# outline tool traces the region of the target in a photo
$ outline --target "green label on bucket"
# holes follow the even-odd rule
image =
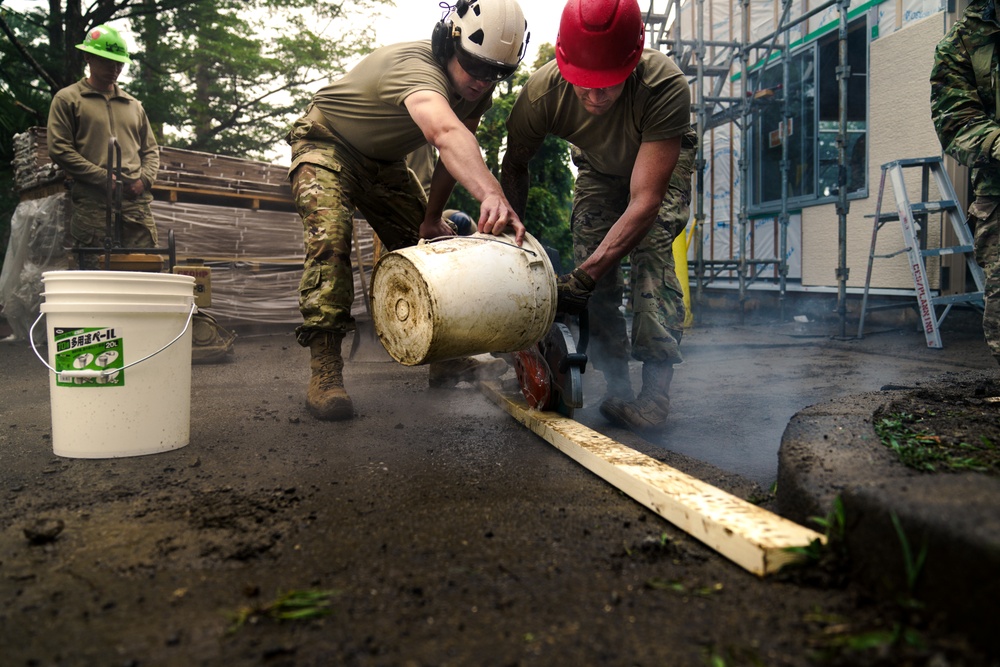
[[[82,386],[124,386],[124,375],[123,340],[117,336],[114,327],[59,327],[52,330],[56,350],[55,357],[56,385],[71,387]]]

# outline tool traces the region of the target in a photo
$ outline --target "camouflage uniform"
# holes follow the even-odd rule
[[[74,247],[90,247],[103,248],[107,230],[107,198],[105,194],[77,184],[73,186],[71,194],[73,205],[70,233]],[[121,206],[122,230],[121,246],[127,248],[155,248],[158,243],[156,229],[150,206],[153,199],[152,195],[147,191],[133,200],[123,200]],[[89,253],[81,257],[79,269],[103,269],[103,255]]]
[[[691,198],[691,180],[696,154],[690,134],[685,136],[682,150],[654,225],[644,239],[630,254],[630,301],[632,308],[631,356],[640,361],[681,363],[682,357],[679,348],[685,314],[682,288],[676,274],[672,247],[674,239],[682,232],[688,222]],[[602,174],[594,170],[581,151],[573,148],[572,157],[578,171],[571,221],[575,260],[578,265],[591,256],[628,205],[630,186],[629,178]],[[626,325],[621,309],[624,281],[621,270],[606,274],[598,283],[589,303],[591,333],[595,352],[591,357],[596,368],[605,371],[627,362],[629,346],[626,335]]]
[[[964,15],[938,44],[930,79],[932,116],[938,136],[946,152],[971,168],[973,188],[976,198],[969,210],[969,223],[975,226],[975,258],[985,273],[985,310],[983,320],[984,334],[994,358],[1000,363],[1000,208],[1000,105],[1000,83],[998,79],[998,50],[993,46],[1000,29],[995,0],[973,0]]]
[[[292,149],[291,185],[296,208],[302,218],[306,251],[303,274],[299,288],[299,304],[304,322],[296,331],[300,344],[307,345],[314,334],[321,332],[345,333],[356,327],[350,310],[355,296],[351,258],[354,208],[359,209],[387,249],[393,250],[415,244],[419,238],[419,227],[426,212],[426,200],[421,186],[404,161],[382,162],[367,158],[341,141],[322,124],[311,119],[307,115],[296,122],[286,139]]]

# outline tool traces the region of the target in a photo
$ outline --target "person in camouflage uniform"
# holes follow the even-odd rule
[[[983,326],[985,337],[994,358],[1000,363],[1000,205],[1000,82],[997,77],[1000,51],[995,45],[1000,32],[1000,21],[995,0],[974,0],[937,46],[931,77],[931,108],[934,125],[944,150],[971,169],[974,200],[969,209],[969,221],[975,230],[975,257],[985,273]]]
[[[678,66],[662,52],[643,48],[645,30],[636,0],[570,0],[562,13],[555,60],[534,71],[516,99],[507,122],[508,142],[500,180],[519,215],[525,210],[529,180],[528,163],[548,133],[572,143],[572,158],[578,170],[571,219],[576,270],[558,278],[559,311],[573,314],[589,309],[593,364],[605,377],[608,391],[599,408],[610,422],[640,433],[656,434],[664,428],[669,411],[669,391],[674,365],[682,361],[680,344],[685,312],[682,289],[675,272],[672,244],[688,222],[697,137],[690,127],[690,90]],[[642,388],[637,398],[633,393],[628,368],[630,342],[621,308],[624,282],[620,261],[627,256],[631,258],[630,284],[632,313],[631,356],[642,363]]]
[[[73,211],[69,232],[75,247],[102,248],[107,235],[108,201],[107,186],[108,172],[115,166],[108,164],[109,140],[114,137],[121,149],[121,175],[123,182],[121,246],[128,248],[154,248],[157,244],[157,233],[150,207],[152,200],[151,190],[159,168],[158,146],[142,104],[116,84],[125,64],[131,62],[124,40],[114,28],[102,24],[91,30],[77,48],[83,51],[89,70],[88,76],[61,90],[54,96],[49,112],[47,127],[47,141],[49,157],[62,168],[72,183],[71,192]],[[80,268],[99,268],[98,255],[89,254],[82,256]]]
[[[526,22],[516,0],[460,0],[434,28],[432,39],[400,43],[376,49],[342,77],[317,92],[303,117],[295,122],[285,141],[291,146],[290,178],[294,202],[303,222],[306,253],[298,300],[304,323],[297,329],[298,343],[311,349],[311,374],[305,404],[312,415],[328,421],[352,418],[354,406],[344,387],[341,341],[356,326],[350,311],[354,297],[351,251],[354,210],[359,209],[389,251],[415,244],[420,239],[455,234],[441,215],[457,179],[481,203],[477,231],[498,234],[510,224],[520,245],[526,231],[482,157],[474,132],[491,102],[495,84],[513,74],[524,54]],[[407,155],[429,142],[440,154],[427,193],[406,162]],[[457,377],[464,380],[468,368],[460,362],[431,364],[429,379],[431,386],[446,386]]]

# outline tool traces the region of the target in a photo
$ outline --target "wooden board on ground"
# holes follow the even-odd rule
[[[506,394],[496,382],[484,382],[479,385],[487,396],[532,431],[600,477],[676,526],[752,573],[763,576],[803,557],[790,551],[790,547],[806,547],[815,540],[824,541],[823,536],[673,468],[554,412],[541,412],[529,408],[520,395]]]

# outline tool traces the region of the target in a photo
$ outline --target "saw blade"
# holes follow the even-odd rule
[[[537,343],[528,349],[512,352],[514,365],[519,385],[527,403],[531,408],[544,411],[550,409],[553,397],[552,386],[552,373]]]

